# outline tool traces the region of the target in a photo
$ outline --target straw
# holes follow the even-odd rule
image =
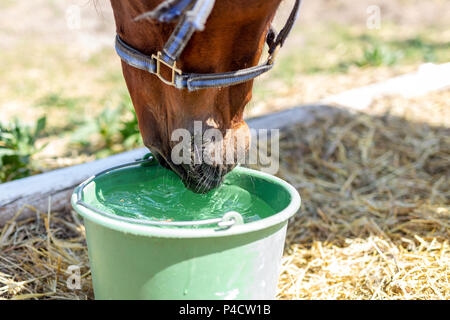
[[[450,299],[449,275],[450,257],[449,243],[450,235],[450,141],[448,97],[450,90],[420,98],[408,99],[397,97],[383,98],[375,104],[383,114],[373,115],[343,112],[333,119],[323,118],[308,126],[298,125],[284,132],[280,148],[281,160],[280,177],[297,187],[302,197],[302,208],[300,213],[290,224],[287,236],[286,253],[283,259],[278,298],[285,299]],[[407,109],[407,106],[417,107],[422,104],[427,108]],[[427,121],[438,125],[432,126],[422,122]]]
[[[450,130],[442,120],[450,118],[447,91],[420,99],[386,98],[376,102],[378,113],[373,115],[343,112],[332,118],[321,118],[309,126],[300,124],[282,132],[280,147],[281,158],[279,176],[294,185],[302,195],[302,207],[298,216],[290,221],[280,275],[278,298],[283,299],[450,299],[449,271],[450,259],[449,239],[450,215]],[[93,295],[85,238],[85,230],[74,212],[52,212],[50,207],[47,213],[36,212],[35,217],[19,221],[21,211],[3,227],[0,236],[0,297],[6,299],[92,299]],[[70,289],[67,283],[70,275],[67,271],[70,266],[80,266],[81,289]],[[413,112],[406,105],[428,107]],[[431,114],[434,126],[424,123]]]
[[[52,213],[50,206],[47,213],[43,213],[30,206],[26,208],[36,211],[35,217],[19,221],[17,220],[24,208],[20,209],[18,214],[5,225],[0,235],[0,298],[7,299],[88,299],[93,297],[87,253],[84,228],[73,212],[66,212]],[[79,266],[82,286],[80,290],[71,290],[67,283],[71,273],[66,272],[70,266]]]

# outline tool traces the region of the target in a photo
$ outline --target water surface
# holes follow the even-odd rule
[[[242,215],[246,223],[267,217],[275,213],[273,208],[250,191],[231,183],[227,178],[221,186],[205,194],[196,194],[185,187],[178,176],[171,171],[161,167],[142,167],[119,170],[97,179],[95,182],[96,202],[91,204],[103,211],[123,217],[148,220],[171,221],[188,221],[201,220],[221,217],[229,211],[237,211]]]

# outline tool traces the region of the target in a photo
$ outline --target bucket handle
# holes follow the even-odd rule
[[[220,229],[220,230],[227,229],[235,225],[239,225],[244,224],[244,221],[242,215],[235,211],[231,211],[226,213],[225,213],[221,221],[217,223]]]
[[[115,215],[98,209],[83,201],[82,198],[82,193],[85,187],[97,177],[107,174],[111,171],[137,165],[149,166],[157,164],[156,159],[151,155],[146,154],[146,158],[132,162],[113,167],[95,174],[80,184],[75,194],[75,203],[80,206],[84,207],[89,210],[93,211],[103,216],[130,223],[145,225],[164,226],[196,226],[217,224],[219,228],[214,229],[218,231],[228,229],[235,225],[245,224],[241,214],[235,211],[231,211],[224,214],[222,218],[218,218],[193,221],[160,221],[154,220],[134,219]]]

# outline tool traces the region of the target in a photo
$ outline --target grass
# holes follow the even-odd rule
[[[39,147],[36,144],[37,139],[40,137],[46,125],[46,118],[41,116],[37,121],[34,127],[25,125],[16,118],[12,123],[6,124],[0,123],[0,182],[5,182],[26,177],[39,171],[36,164],[33,160],[33,156],[43,149],[46,145]]]
[[[2,9],[6,9],[10,7],[14,4],[15,1],[13,0],[2,0],[0,3],[0,8]]]
[[[89,119],[75,130],[71,135],[72,144],[81,148],[87,149],[87,152],[94,153],[99,159],[110,155],[119,152],[129,149],[136,148],[142,145],[142,138],[139,130],[137,118],[130,99],[125,96],[117,108],[105,108],[97,117]]]
[[[392,26],[385,26],[382,32],[360,29],[347,28],[339,25],[330,25],[328,26],[314,26],[313,30],[296,29],[296,32],[304,35],[304,46],[299,50],[292,50],[279,58],[274,76],[291,81],[294,74],[327,73],[345,73],[352,66],[358,67],[403,64],[411,64],[427,62],[443,63],[448,61],[450,54],[450,43],[444,39],[436,38],[436,31],[431,30],[423,30],[419,34],[411,35],[393,34],[396,28]]]
[[[79,110],[82,104],[86,103],[89,99],[89,97],[69,97],[65,96],[60,92],[50,92],[45,95],[37,101],[36,105],[37,107],[52,108],[66,108],[70,110]]]
[[[53,141],[67,141],[57,152],[61,156],[69,155],[75,158],[80,155],[94,154],[98,157],[104,157],[114,153],[137,147],[141,141],[137,136],[138,129],[136,120],[122,75],[119,62],[112,48],[105,49],[91,55],[89,59],[80,59],[79,54],[63,47],[51,45],[45,47],[29,38],[29,42],[18,44],[14,49],[1,54],[5,59],[5,67],[0,72],[1,77],[9,80],[0,89],[0,104],[13,105],[3,116],[9,119],[20,117],[23,123],[30,125],[37,118],[45,115],[47,119],[46,139],[51,149]],[[33,51],[33,55],[27,56],[28,51]]]
[[[291,37],[302,39],[302,44],[291,49],[288,41],[285,48],[281,50],[275,66],[269,77],[258,82],[254,94],[254,104],[264,101],[276,99],[280,94],[280,86],[286,91],[295,91],[302,82],[308,81],[308,78],[323,75],[328,75],[330,80],[341,75],[349,74],[356,70],[364,69],[367,74],[381,67],[398,68],[429,62],[444,63],[449,61],[450,53],[450,39],[446,36],[442,37],[442,32],[430,27],[413,31],[393,25],[386,22],[381,30],[369,30],[364,28],[330,24],[310,25],[295,29]]]
[[[0,53],[4,66],[0,71],[0,77],[7,80],[0,88],[0,105],[10,106],[2,110],[3,121],[19,117],[28,125],[45,115],[47,119],[46,141],[53,157],[78,157],[91,154],[102,157],[136,147],[142,141],[138,136],[137,122],[134,117],[118,59],[112,47],[98,51],[87,58],[69,47],[50,44],[46,46],[30,38],[23,37],[16,46]],[[387,22],[380,31],[373,31],[362,28],[333,24],[305,25],[295,30],[281,53],[273,70],[267,77],[263,77],[256,82],[252,102],[247,109],[260,104],[273,105],[282,91],[284,95],[298,90],[298,86],[317,76],[323,76],[329,80],[321,86],[334,86],[335,78],[359,70],[369,73],[380,68],[414,65],[429,61],[438,63],[446,61],[450,55],[450,42],[439,36],[440,31],[429,28],[411,33]],[[301,45],[297,45],[297,39],[301,39]],[[63,145],[55,141],[66,141]]]

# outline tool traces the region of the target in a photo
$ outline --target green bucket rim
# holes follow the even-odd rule
[[[136,161],[105,170],[91,177],[76,187],[71,197],[71,203],[73,207],[83,218],[107,228],[121,232],[140,236],[168,238],[188,238],[221,237],[248,233],[265,229],[280,224],[284,223],[296,213],[300,207],[301,203],[300,195],[294,187],[285,181],[272,175],[259,171],[238,166],[233,171],[240,173],[249,175],[278,185],[286,190],[289,194],[291,198],[289,204],[284,209],[269,217],[260,220],[238,225],[234,225],[226,229],[214,227],[214,228],[189,229],[183,228],[162,228],[158,226],[127,221],[110,215],[105,215],[95,211],[84,205],[80,205],[80,189],[87,185],[97,177],[110,172],[117,171],[126,167],[140,164],[146,161]]]

